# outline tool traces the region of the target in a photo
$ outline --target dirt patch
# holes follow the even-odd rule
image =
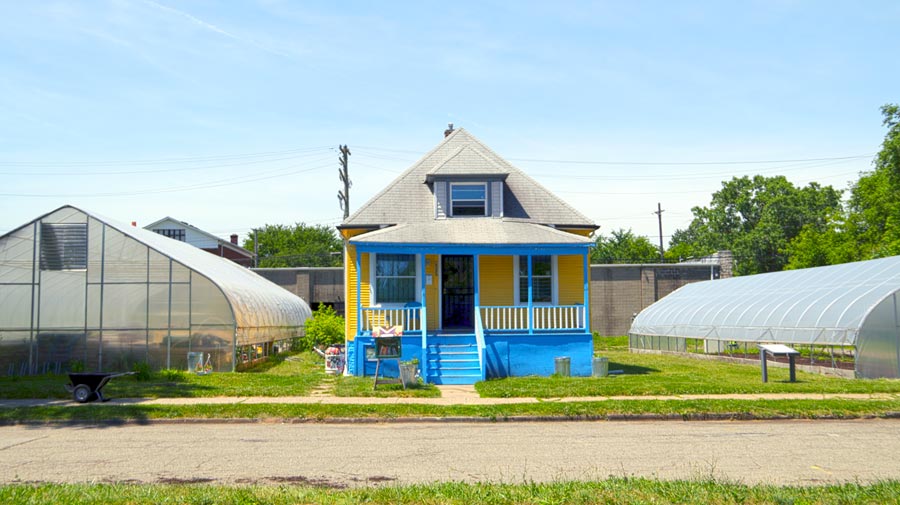
[[[396,481],[397,479],[392,477],[382,476],[371,476],[373,477],[369,477],[365,480],[369,482],[385,482]]]
[[[155,482],[162,484],[172,484],[176,485],[183,484],[199,484],[210,483],[216,480],[212,478],[205,478],[197,477],[184,479],[175,477],[163,477],[165,478],[160,478]]]
[[[290,484],[333,489],[344,489],[348,487],[346,484],[321,478],[310,478],[303,476],[271,476],[264,479],[271,482],[281,484]]]

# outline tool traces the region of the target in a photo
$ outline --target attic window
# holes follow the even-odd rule
[[[181,241],[185,241],[185,229],[154,229],[153,231],[161,235],[177,240]]]
[[[487,193],[486,184],[482,183],[453,183],[451,186],[451,216],[487,216]]]
[[[41,223],[40,254],[40,269],[47,271],[82,270],[87,269],[87,224],[72,223],[68,224],[59,224]]]

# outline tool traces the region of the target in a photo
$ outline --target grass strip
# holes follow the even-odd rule
[[[670,355],[632,353],[616,348],[608,348],[599,352],[602,356],[609,357],[609,370],[621,370],[623,374],[606,377],[513,377],[484,381],[476,384],[476,389],[482,397],[531,397],[543,398],[589,396],[711,394],[773,393],[900,393],[900,379],[849,379],[797,371],[797,382],[788,382],[790,372],[785,368],[769,367],[769,382],[762,384],[760,366],[752,364],[738,364]]]
[[[814,504],[851,503],[900,503],[900,481],[892,480],[869,484],[851,483],[836,485],[802,487],[796,486],[747,485],[712,479],[661,481],[639,478],[612,478],[601,481],[568,481],[564,482],[511,484],[479,483],[471,484],[456,482],[401,486],[377,486],[346,489],[324,482],[315,485],[248,485],[244,486],[140,484],[19,484],[0,486],[0,503],[37,504],[49,503],[121,505],[139,503],[220,504],[269,504],[320,503],[343,504],[369,503],[376,504],[557,504],[588,504],[611,503],[636,504],[656,503],[759,504],[767,503]],[[284,478],[271,478],[273,484]]]
[[[174,405],[116,405],[90,404],[79,406],[44,406],[0,409],[0,423],[67,421],[94,423],[140,422],[152,420],[187,419],[313,420],[318,421],[347,418],[381,420],[404,418],[444,418],[461,417],[497,420],[520,417],[540,417],[567,419],[616,419],[631,417],[661,416],[688,419],[720,418],[749,419],[795,419],[894,417],[900,412],[900,400],[859,400],[839,399],[817,400],[745,400],[703,399],[699,400],[625,400],[593,402],[548,402],[496,405],[450,405],[392,404],[388,405],[328,404],[236,404]]]

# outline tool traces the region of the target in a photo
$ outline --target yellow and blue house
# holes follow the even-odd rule
[[[572,375],[591,375],[592,348],[590,327],[589,254],[595,224],[463,129],[449,130],[443,141],[338,226],[345,241],[345,276],[347,372],[354,375],[373,375],[376,367],[373,329],[399,326],[402,331],[402,354],[404,360],[418,359],[421,376],[430,384],[469,384],[491,377],[553,374],[555,357],[568,356]]]

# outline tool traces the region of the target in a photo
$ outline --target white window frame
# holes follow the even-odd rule
[[[489,215],[490,188],[486,182],[450,182],[448,190],[449,216],[452,217],[464,218],[469,217],[485,217]],[[482,186],[484,190],[484,212],[481,216],[475,215],[469,215],[455,216],[453,211],[454,205],[453,190],[454,186]],[[474,200],[459,200],[462,201],[476,201]]]
[[[371,253],[369,256],[369,273],[370,307],[392,308],[403,308],[407,303],[414,302],[422,303],[421,296],[421,286],[422,282],[421,275],[421,254],[412,254],[415,259],[415,299],[408,302],[402,302],[379,303],[377,297],[377,292],[376,287],[377,283],[376,272],[376,258],[378,253]],[[409,253],[382,253],[385,254],[411,254]]]
[[[558,255],[550,255],[551,261],[551,302],[533,302],[533,305],[540,306],[553,306],[558,305],[558,293],[559,289],[558,282]],[[519,255],[513,255],[514,265],[513,271],[514,279],[514,297],[515,305],[520,306],[527,306],[528,302],[527,298],[521,301],[520,296]],[[531,256],[546,256],[539,254]]]

